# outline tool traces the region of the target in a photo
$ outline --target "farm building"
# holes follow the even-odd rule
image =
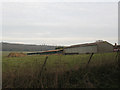
[[[66,54],[64,55],[71,54],[69,55],[74,54],[80,54],[95,53],[102,53],[109,52],[113,52],[114,48],[112,44],[111,44],[106,41],[98,41],[94,43],[90,43],[75,45],[71,46],[63,48],[63,49],[52,50],[44,51],[39,52],[27,53],[27,55],[34,55],[35,54],[44,55],[59,54]]]
[[[64,48],[64,54],[76,54],[89,53],[100,53],[109,52],[113,52],[113,45],[109,43],[106,41],[100,41],[93,43],[89,43],[77,45],[75,45]]]
[[[48,55],[53,54],[62,54],[63,53],[63,49],[59,49],[57,50],[51,50],[38,52],[32,53],[27,53],[27,55],[31,55],[38,54],[43,55],[50,54]]]

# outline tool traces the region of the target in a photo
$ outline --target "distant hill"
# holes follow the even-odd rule
[[[35,45],[25,44],[21,44],[9,43],[4,42],[0,43],[1,45],[2,43],[2,51],[39,51],[52,50],[56,48],[57,46],[41,45]]]

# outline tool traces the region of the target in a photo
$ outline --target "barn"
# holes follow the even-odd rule
[[[98,42],[90,43],[75,45],[67,47],[64,48],[64,54],[76,54],[89,53],[102,53],[109,52],[113,52],[113,45],[109,43],[106,41],[96,41]]]
[[[51,50],[38,52],[31,53],[27,53],[27,55],[36,55],[37,54],[41,55],[45,55],[58,54],[62,54],[63,53],[63,49],[59,49],[55,50]]]

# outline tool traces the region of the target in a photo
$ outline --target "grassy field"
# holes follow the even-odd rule
[[[118,61],[117,56],[116,58],[117,53],[110,53],[94,54],[89,64],[87,64],[91,54],[73,55],[49,55],[46,64],[42,71],[42,66],[45,60],[46,56],[44,55],[36,55],[21,57],[7,57],[7,55],[11,52],[3,52],[3,56],[2,67],[3,71],[2,76],[3,80],[2,82],[3,88],[120,88],[120,82],[118,79],[118,78],[120,75],[120,68],[118,65]]]

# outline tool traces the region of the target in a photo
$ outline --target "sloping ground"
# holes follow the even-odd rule
[[[39,45],[25,44],[19,44],[11,43],[7,43],[3,42],[2,45],[2,51],[42,51],[49,50],[53,50],[57,47],[56,46],[44,45]],[[0,44],[1,46],[1,42]]]

